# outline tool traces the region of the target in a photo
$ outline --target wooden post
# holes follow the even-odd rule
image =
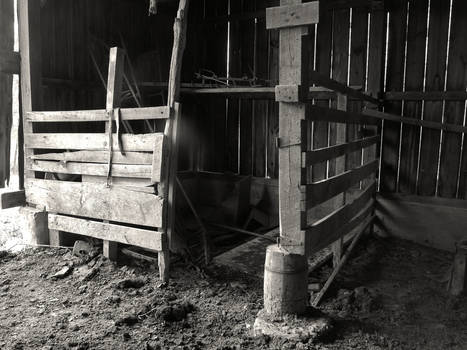
[[[186,35],[188,19],[189,0],[180,0],[176,19],[174,25],[174,40],[169,77],[168,98],[168,105],[171,110],[171,117],[167,120],[164,135],[170,141],[164,155],[167,160],[165,173],[162,178],[164,179],[159,189],[159,194],[166,199],[165,206],[165,226],[167,238],[171,247],[173,243],[172,237],[174,228],[175,212],[175,195],[178,155],[178,125],[181,114],[181,107],[179,103],[180,91],[181,72],[186,41]],[[166,251],[159,252],[158,256],[160,276],[163,282],[167,283],[169,279],[170,257],[168,248]]]
[[[270,246],[267,250],[264,283],[264,308],[267,313],[275,315],[304,313],[306,309],[307,284],[305,282],[308,268],[306,258],[306,246],[304,229],[306,228],[306,210],[301,205],[303,199],[302,186],[306,185],[307,177],[306,169],[302,169],[302,153],[306,151],[307,143],[305,130],[306,102],[299,92],[303,89],[308,90],[308,30],[307,25],[316,23],[319,13],[319,2],[301,4],[303,0],[281,0],[280,7],[267,9],[267,29],[280,29],[279,50],[279,86],[276,90],[276,99],[279,103],[279,195],[280,217],[280,247]]]
[[[5,182],[9,179],[10,159],[10,133],[12,121],[12,78],[11,74],[2,74],[1,67],[3,61],[1,57],[3,53],[13,54],[14,44],[14,4],[13,0],[5,0],[0,3],[0,188],[5,187]]]
[[[333,258],[333,265],[335,269],[339,264],[342,256],[343,250],[343,237],[339,239],[339,240],[332,244]],[[346,143],[347,128],[346,124],[338,123],[336,126],[336,144]],[[348,103],[347,96],[339,93],[337,95],[337,110],[347,111]],[[346,168],[346,157],[345,155],[336,159],[336,175],[345,172]],[[345,204],[346,200],[346,194],[342,193],[335,198],[334,205],[334,209],[337,209]]]
[[[41,44],[40,5],[40,1],[32,0],[18,0],[19,34],[19,41],[21,60],[21,72],[20,76],[21,84],[21,98],[22,120],[20,127],[19,154],[19,166],[20,188],[24,188],[24,178],[34,178],[34,173],[31,169],[31,157],[34,152],[30,149],[23,149],[23,144],[20,140],[24,140],[24,134],[33,132],[32,123],[26,120],[26,113],[32,111],[42,109],[42,97]]]
[[[124,57],[125,59],[124,51],[119,48],[115,47],[110,49],[107,89],[107,94],[106,109],[109,114],[113,116],[115,108],[119,108],[121,104],[121,95],[124,66]],[[105,257],[115,261],[118,257],[118,243],[105,240],[103,242],[103,253]],[[105,125],[105,132],[110,135],[112,132],[112,124],[109,120]],[[111,148],[109,152],[112,152]],[[109,146],[110,148],[110,141]]]

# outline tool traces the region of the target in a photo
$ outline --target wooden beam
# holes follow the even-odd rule
[[[25,193],[24,189],[20,191],[5,191],[0,192],[0,210],[5,209],[22,206],[26,205]]]
[[[41,160],[58,161],[64,163],[71,162],[94,163],[107,163],[108,159],[108,151],[72,151],[74,152],[50,153],[30,156],[32,160]],[[121,164],[144,165],[152,165],[153,157],[150,153],[136,152],[125,152],[124,155],[119,152],[114,152],[112,158],[113,164]]]
[[[357,168],[318,182],[303,186],[303,193],[305,198],[302,200],[306,202],[306,208],[311,208],[332,198],[348,189],[352,186],[366,178],[378,170],[378,160],[374,160],[374,161]]]
[[[19,41],[21,60],[21,104],[23,116],[22,121],[22,132],[20,132],[19,148],[20,152],[19,157],[19,169],[20,187],[23,187],[24,180],[22,174],[26,178],[34,178],[34,171],[24,171],[25,166],[29,168],[30,158],[33,154],[32,149],[23,149],[22,142],[33,132],[32,125],[26,118],[26,113],[35,110],[42,110],[42,87],[41,80],[42,76],[41,43],[42,41],[40,20],[41,16],[40,1],[34,0],[18,0],[19,37]]]
[[[359,91],[355,90],[348,86],[344,84],[338,82],[320,73],[315,71],[311,71],[309,76],[310,82],[316,85],[322,86],[337,92],[371,103],[375,105],[379,105],[381,103],[378,99],[366,94]]]
[[[403,101],[401,100],[410,101],[463,101],[467,100],[467,91],[390,91],[383,94],[383,100],[388,101]]]
[[[126,223],[154,227],[163,227],[164,222],[162,213],[163,205],[163,199],[155,195],[128,190],[120,187],[107,187],[101,184],[78,183],[72,182],[28,179],[26,183],[26,193],[27,201],[49,211],[72,215]]]
[[[380,135],[377,135],[346,143],[336,145],[311,151],[304,152],[303,157],[303,167],[310,166],[321,163],[328,160],[363,149],[371,146],[376,144],[380,142]]]
[[[314,24],[319,22],[319,1],[313,1],[313,2],[294,4],[290,4],[266,9],[266,29],[274,29],[304,26]]]
[[[308,87],[297,85],[279,85],[275,87],[275,98],[276,102],[289,102],[287,103],[305,102],[308,97]]]
[[[71,134],[66,133],[56,134],[51,133],[43,134],[34,134],[25,134],[25,147],[28,149],[56,149],[79,150],[108,150],[108,136],[104,134],[71,133]],[[154,134],[139,134],[141,135],[125,134],[121,135],[122,144],[125,151],[148,152],[152,152],[157,139],[161,139],[165,136],[159,132]],[[118,138],[115,133],[112,140],[114,151],[119,148]],[[32,153],[28,159],[29,162],[33,159]],[[28,169],[32,169],[32,165],[29,165]]]
[[[0,73],[9,74],[19,74],[20,70],[20,57],[19,52],[13,52],[15,51],[8,52],[4,51],[0,51]]]
[[[386,120],[398,122],[406,124],[415,125],[431,129],[439,130],[443,130],[456,133],[467,133],[467,127],[460,125],[434,122],[430,121],[404,117],[387,113],[381,112],[375,110],[365,109],[362,114],[382,120]]]
[[[323,107],[319,107],[314,105],[307,106],[307,119],[315,121],[322,121],[338,123],[353,124],[377,125],[381,125],[381,119],[372,114],[362,114],[354,112],[347,112]]]
[[[87,122],[108,121],[108,116],[106,110],[84,110],[80,111],[74,111],[30,112],[26,114],[27,120],[33,122]],[[120,109],[121,120],[142,120],[165,119],[169,118],[170,112],[169,108],[165,106],[161,107],[128,108]]]
[[[36,171],[54,173],[67,174],[88,175],[101,176],[106,177],[108,172],[108,165],[104,163],[100,164],[94,163],[88,163],[70,162],[64,163],[53,161],[36,160],[32,164],[32,170]],[[113,177],[128,177],[148,179],[152,178],[152,165],[139,165],[117,164],[112,164],[111,171]],[[155,178],[160,179],[160,174],[154,173]]]
[[[166,249],[164,234],[161,232],[118,225],[94,221],[61,215],[48,214],[48,227],[50,229],[83,235],[90,237],[135,246],[141,247],[157,251],[161,251]]]

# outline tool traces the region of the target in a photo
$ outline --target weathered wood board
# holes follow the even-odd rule
[[[162,212],[163,204],[163,200],[156,195],[133,191],[119,187],[106,187],[105,185],[44,180],[28,179],[26,182],[26,201],[44,208],[48,211],[84,217],[89,217],[106,220],[155,227],[163,227],[163,217]]]
[[[109,241],[121,243],[134,246],[138,246],[157,251],[162,251],[166,245],[164,234],[161,232],[123,226],[77,218],[62,215],[48,214],[48,227],[50,229],[78,234]]]

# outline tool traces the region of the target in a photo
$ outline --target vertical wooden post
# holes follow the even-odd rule
[[[8,73],[4,74],[0,72],[0,188],[4,187],[6,181],[9,177],[10,161],[10,133],[12,121],[12,75]],[[14,4],[13,0],[5,0],[0,3],[0,52],[7,53],[12,53],[14,48]]]
[[[307,306],[307,287],[306,278],[308,270],[306,255],[306,239],[304,231],[307,225],[306,208],[302,207],[304,199],[302,191],[307,181],[307,170],[302,167],[302,153],[307,150],[307,130],[306,126],[307,100],[303,97],[308,93],[308,25],[316,22],[319,12],[319,3],[302,4],[302,0],[280,0],[281,8],[267,9],[267,25],[269,29],[279,28],[279,85],[276,89],[276,99],[279,103],[279,178],[280,240],[279,246],[271,246],[267,248],[264,281],[264,310],[269,315],[300,314],[305,313]],[[309,12],[303,17],[295,15],[306,8]],[[281,91],[289,95],[288,99],[281,97]],[[306,90],[306,94],[299,93]]]
[[[168,105],[171,110],[171,117],[167,120],[164,135],[170,140],[165,154],[166,160],[166,169],[163,175],[164,180],[162,184],[159,188],[159,194],[166,199],[165,206],[165,226],[167,238],[169,241],[169,248],[173,244],[172,235],[173,235],[175,216],[175,203],[178,154],[178,144],[177,140],[179,119],[181,115],[181,107],[179,103],[180,91],[181,72],[183,60],[183,55],[186,44],[186,35],[188,20],[189,0],[180,0],[176,19],[174,25],[174,40],[169,77],[168,98]],[[163,282],[167,283],[169,279],[170,258],[169,249],[158,253],[160,275]]]
[[[18,0],[19,36],[19,41],[21,60],[21,72],[20,76],[21,84],[22,132],[21,140],[24,140],[24,134],[33,132],[32,123],[26,120],[26,113],[35,110],[42,110],[42,94],[41,47],[40,5],[40,1],[32,0]],[[31,169],[31,157],[34,152],[30,149],[23,149],[23,144],[19,143],[19,166],[20,188],[24,188],[24,181],[25,179],[34,177],[34,173]],[[22,175],[24,172],[24,179]]]
[[[338,266],[341,260],[342,255],[343,251],[343,238],[340,238],[339,240],[332,244],[333,258],[333,264],[334,268]],[[336,124],[336,144],[346,143],[347,126],[341,123]],[[337,95],[337,110],[347,111],[348,103],[347,96],[339,93]],[[346,168],[346,155],[336,158],[336,175],[345,172]],[[335,209],[337,209],[345,204],[346,200],[346,194],[342,193],[335,198],[334,205]]]
[[[115,47],[110,49],[109,62],[109,66],[107,88],[107,92],[106,109],[109,114],[113,115],[114,109],[120,107],[121,103],[121,99],[122,81],[124,69],[124,50],[119,48]],[[118,243],[105,240],[103,242],[103,255],[111,260],[117,260],[118,256]],[[106,134],[112,133],[112,124],[109,120],[105,125],[105,130]],[[108,147],[111,147],[110,143]]]

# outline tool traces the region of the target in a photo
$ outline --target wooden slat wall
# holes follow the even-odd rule
[[[386,2],[386,10],[389,15],[389,40],[386,71],[386,91],[425,91],[429,92],[444,91],[465,91],[467,87],[467,67],[465,60],[467,53],[466,35],[467,17],[467,3],[461,0],[453,0],[451,10],[450,1],[426,0],[395,0]],[[381,191],[388,192],[466,199],[466,180],[465,173],[467,158],[465,150],[465,134],[446,131],[441,131],[389,121],[385,121],[383,129],[383,142],[381,176]],[[461,126],[465,125],[465,100],[412,101],[403,99],[398,101],[393,100],[385,102],[385,112],[402,115],[406,118],[412,118],[452,124]]]
[[[12,121],[12,85],[13,79],[11,74],[0,73],[0,188],[4,187],[5,183],[9,178],[10,160],[10,133]],[[7,52],[12,52],[14,48],[14,4],[13,0],[0,1],[0,51]]]

